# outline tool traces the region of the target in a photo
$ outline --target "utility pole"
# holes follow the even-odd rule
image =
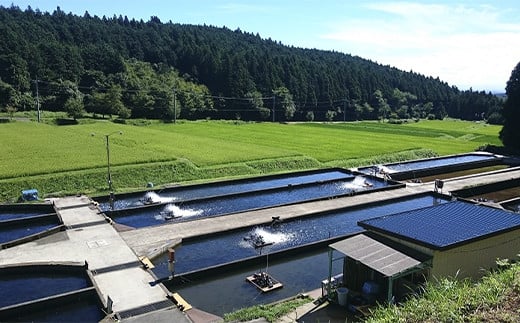
[[[37,122],[40,123],[41,119],[40,105],[39,96],[38,79],[36,78],[35,82],[34,80],[36,87],[36,94],[37,112]]]
[[[272,115],[272,122],[275,122],[275,104],[276,94],[273,95],[273,100]]]
[[[110,198],[109,199],[111,206],[112,209],[113,207],[114,199],[113,184],[111,176],[110,163],[110,154],[109,137],[114,134],[118,132],[121,136],[124,133],[121,131],[116,131],[105,135],[106,144],[107,164],[107,178],[109,189]]]
[[[173,89],[173,105],[174,109],[173,122],[175,125],[176,121],[176,91],[174,87]]]
[[[104,135],[105,139],[106,150],[107,164],[107,181],[109,189],[109,201],[111,209],[113,210],[115,197],[113,189],[113,184],[111,174],[110,152],[110,148],[109,137],[114,134],[117,133],[121,135],[124,133],[121,131],[114,131],[114,132],[107,134]],[[91,136],[95,136],[95,133],[91,133]]]
[[[346,120],[346,113],[347,101],[348,100],[344,99],[344,103],[343,114],[343,122],[347,121]]]
[[[109,192],[111,193],[113,192],[113,188],[111,176],[110,165],[110,155],[109,140],[109,136],[111,136],[107,134],[106,136],[105,134],[106,141],[106,145],[107,163],[107,179],[109,187]]]

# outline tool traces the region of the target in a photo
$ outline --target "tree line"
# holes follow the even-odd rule
[[[518,125],[520,121],[520,61],[514,68],[511,73],[510,79],[507,81],[506,88],[506,92],[507,98],[504,104],[503,114],[504,116],[504,124],[499,136],[504,146],[513,151],[514,154],[519,155],[520,153],[520,128]]]
[[[447,116],[469,120],[486,119],[495,123],[502,123],[502,101],[493,94],[470,90],[462,91],[438,79],[382,65],[359,57],[332,51],[298,48],[253,34],[224,27],[178,24],[171,21],[164,23],[154,16],[148,21],[130,19],[126,16],[100,17],[85,12],[83,17],[64,12],[58,7],[52,14],[29,7],[23,11],[16,6],[0,7],[0,110],[21,110],[34,109],[36,100],[47,110],[67,111],[71,117],[81,116],[84,111],[102,115],[117,115],[121,118],[155,118],[169,120],[177,118],[197,119],[204,118],[283,121],[294,120],[350,120],[373,119],[443,118]]]

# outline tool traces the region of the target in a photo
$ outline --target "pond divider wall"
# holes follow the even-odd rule
[[[413,170],[391,173],[387,174],[394,180],[400,181],[414,179],[427,176],[432,176],[440,174],[449,172],[469,170],[469,169],[487,167],[500,165],[504,163],[500,157],[495,159],[483,160],[457,164],[440,166]],[[389,164],[384,166],[390,166],[394,164]],[[443,159],[441,157],[437,159]]]
[[[57,263],[49,262],[45,262],[41,263],[21,263],[17,264],[7,265],[0,267],[0,275],[9,274],[19,274],[40,272],[53,273],[70,273],[85,276],[83,277],[88,278],[88,275],[86,271],[87,267],[85,263],[73,262],[61,262]]]
[[[3,226],[15,225],[19,223],[26,223],[45,222],[42,220],[48,220],[57,219],[59,220],[55,222],[63,223],[56,213],[51,213],[53,214],[46,214],[38,215],[27,217],[17,218],[5,220],[0,220],[0,227]]]
[[[34,212],[38,212],[41,214],[45,214],[56,213],[56,210],[55,210],[53,205],[49,203],[27,203],[23,204],[0,204],[0,214],[3,212],[11,211],[16,210],[14,211]]]

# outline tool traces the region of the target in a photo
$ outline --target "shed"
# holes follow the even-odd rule
[[[484,273],[483,269],[491,269],[496,267],[496,259],[514,259],[520,251],[520,216],[515,213],[487,206],[460,200],[434,206],[408,211],[387,216],[365,220],[358,223],[363,228],[380,236],[430,256],[432,260],[432,266],[430,276],[439,277],[480,278]]]
[[[407,248],[400,246],[393,246],[391,242],[383,243],[379,237],[368,234],[359,234],[333,244],[329,245],[330,250],[329,255],[329,282],[331,279],[332,274],[333,250],[341,253],[345,258],[344,263],[343,284],[349,288],[355,290],[361,290],[360,285],[362,282],[356,281],[355,275],[359,275],[359,270],[355,270],[354,267],[360,264],[372,271],[378,273],[386,284],[386,299],[389,303],[394,295],[394,282],[399,278],[410,275],[416,272],[420,272],[429,266],[429,258],[411,250],[403,250]],[[361,275],[363,282],[368,275]],[[330,296],[330,289],[328,293]]]
[[[38,190],[36,189],[28,189],[26,190],[22,190],[21,193],[22,200],[27,201],[33,201],[38,200]]]

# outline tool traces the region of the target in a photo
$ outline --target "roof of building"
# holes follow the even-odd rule
[[[507,211],[486,206],[462,201],[455,201],[435,206],[418,209],[381,217],[361,221],[357,224],[368,230],[381,233],[422,245],[435,250],[449,249],[459,245],[482,239],[490,236],[520,228],[520,215]]]
[[[392,277],[416,267],[419,267],[423,262],[370,237],[364,234],[359,234],[332,244],[329,247],[340,252],[349,257],[364,264],[370,268],[388,277]]]

